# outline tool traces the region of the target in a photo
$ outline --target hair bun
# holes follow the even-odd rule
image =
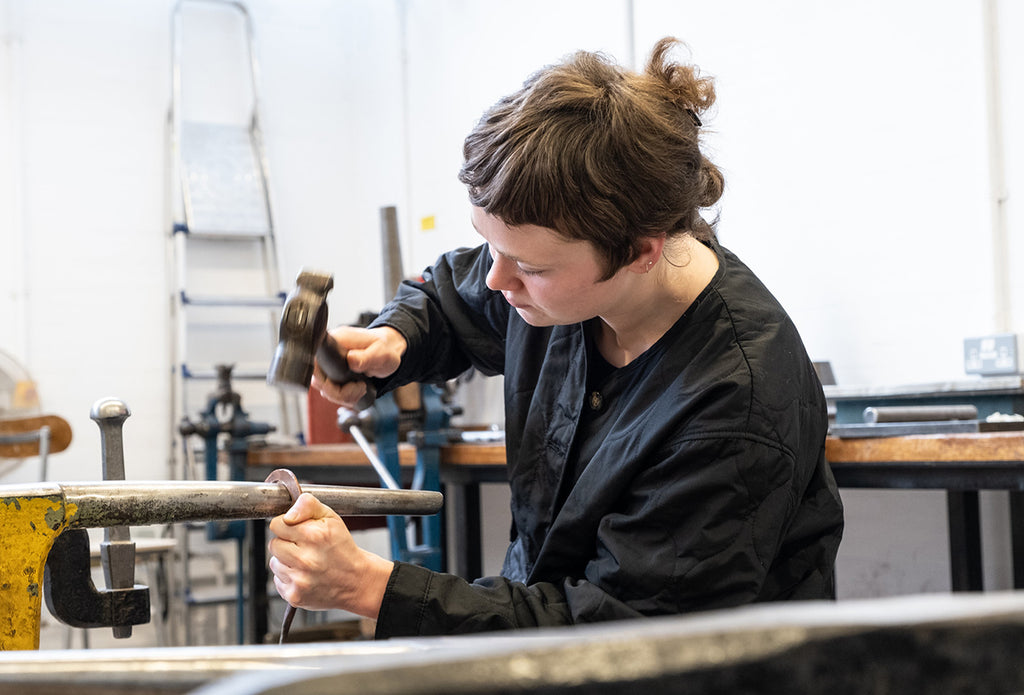
[[[699,203],[699,207],[709,207],[718,202],[724,191],[724,177],[720,170],[711,162],[707,158],[702,156],[700,172],[700,182],[702,189],[702,194]]]
[[[657,42],[653,49],[645,71],[647,75],[661,82],[666,90],[668,98],[686,111],[696,127],[703,125],[701,117],[715,102],[716,96],[713,79],[701,76],[697,67],[672,60],[669,54],[675,47],[687,47],[684,43],[674,37],[665,37]]]

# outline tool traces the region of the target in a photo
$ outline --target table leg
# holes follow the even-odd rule
[[[949,490],[947,494],[948,522],[949,526],[949,548],[951,571],[952,591],[983,591],[983,585],[979,498],[977,490],[959,491]]]
[[[447,496],[451,505],[454,528],[449,529],[448,537],[452,542],[455,574],[471,581],[479,578],[482,574],[481,546],[482,548],[480,497],[479,485],[473,484],[460,484],[448,483],[446,486]]]
[[[1018,491],[1009,491],[1011,540],[1013,568],[1013,589],[1024,589],[1024,492]]]
[[[247,640],[249,644],[263,644],[268,630],[268,620],[269,602],[267,591],[268,574],[266,552],[266,521],[262,519],[258,519],[250,521],[250,532],[249,536],[251,540],[249,578],[249,606],[250,618],[248,622],[250,628]]]

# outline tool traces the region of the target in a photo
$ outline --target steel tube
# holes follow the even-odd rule
[[[272,483],[217,481],[105,481],[0,487],[0,498],[53,497],[63,501],[67,509],[67,525],[71,528],[100,528],[114,525],[137,526],[179,522],[269,518],[285,512],[292,504],[289,493],[283,486]],[[302,488],[342,516],[429,515],[440,511],[443,499],[439,492],[318,485],[306,485]]]
[[[976,406],[969,404],[961,405],[932,405],[910,406],[888,406],[866,407],[863,412],[864,423],[919,422],[950,421],[955,420],[974,420],[978,418],[978,410]]]

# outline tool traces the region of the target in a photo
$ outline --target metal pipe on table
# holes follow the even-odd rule
[[[974,420],[978,418],[978,410],[976,406],[969,404],[949,405],[890,406],[866,407],[863,412],[863,421],[870,424],[907,422],[925,422],[967,420]]]

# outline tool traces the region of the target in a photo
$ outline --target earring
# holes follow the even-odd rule
[[[653,266],[654,262],[653,260],[649,260],[646,265],[645,272],[645,273],[649,273]]]

